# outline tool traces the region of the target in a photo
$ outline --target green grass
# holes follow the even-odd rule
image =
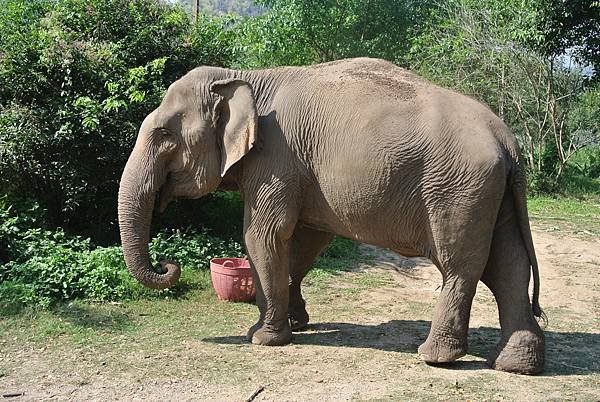
[[[351,271],[357,269],[361,263],[372,259],[368,256],[363,254],[358,250],[358,246],[356,242],[346,238],[336,237],[327,249],[319,256],[305,279],[305,283],[318,286],[325,280],[335,277],[344,272]]]
[[[600,147],[595,147],[585,148],[577,152],[568,163],[568,166],[560,179],[560,183],[561,193],[568,197],[585,198],[600,198]]]
[[[256,318],[256,306],[245,303],[229,303],[218,301],[211,284],[210,273],[206,270],[184,269],[181,282],[177,285],[176,290],[167,294],[149,290],[139,294],[136,300],[96,303],[77,300],[65,303],[58,303],[47,309],[32,307],[0,311],[0,333],[5,334],[0,345],[17,347],[22,341],[34,344],[44,344],[54,339],[60,339],[63,345],[106,347],[106,340],[125,335],[129,338],[144,339],[138,347],[148,347],[157,342],[169,342],[161,328],[180,328],[180,338],[207,337],[222,332],[245,332],[247,323]],[[355,268],[369,257],[363,257],[354,241],[337,237],[314,265],[307,281],[318,287],[326,286],[341,273]],[[375,277],[370,279],[368,275],[357,282],[362,290],[385,282]]]
[[[175,338],[193,338],[199,336],[207,336],[225,329],[229,332],[236,330],[236,316],[254,316],[256,307],[250,304],[219,302],[211,289],[196,289],[189,292],[185,298],[158,300],[139,300],[111,304],[107,303],[97,304],[79,301],[59,305],[50,310],[35,310],[31,308],[18,314],[0,319],[0,332],[6,335],[6,346],[17,347],[24,342],[36,345],[51,343],[55,340],[59,340],[63,347],[70,345],[81,347],[85,346],[103,349],[111,346],[111,340],[125,335],[130,341],[135,340],[135,347],[150,348],[157,343],[169,343],[175,334]],[[121,344],[116,346],[126,349],[134,345]],[[175,332],[164,329],[180,328]]]
[[[572,198],[555,198],[547,196],[529,197],[528,205],[530,217],[535,225],[546,231],[554,231],[567,233],[585,237],[596,237],[600,236],[600,197],[595,197],[580,200]]]

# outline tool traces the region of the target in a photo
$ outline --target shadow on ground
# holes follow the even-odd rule
[[[377,325],[365,325],[335,322],[310,324],[305,332],[294,333],[293,344],[361,348],[369,348],[386,351],[416,353],[418,347],[427,337],[431,323],[423,320],[393,320]],[[547,347],[546,360],[546,369],[542,376],[581,375],[600,373],[600,349],[596,345],[600,344],[600,334],[594,333],[545,331]],[[487,327],[469,329],[469,354],[485,359],[489,351],[496,345],[500,338],[500,329]],[[454,363],[440,366],[448,369],[461,370],[472,370],[488,368],[484,361],[476,360],[468,361],[466,357]],[[219,344],[243,344],[247,342],[243,336],[209,337],[202,341]]]

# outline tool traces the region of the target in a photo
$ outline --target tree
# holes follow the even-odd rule
[[[546,33],[544,44],[545,54],[552,56],[558,56],[570,52],[581,64],[593,66],[593,76],[600,77],[600,0],[572,0],[570,1],[546,1],[545,6],[545,17],[540,23],[542,28]]]
[[[34,198],[47,213],[50,226],[65,226],[78,231],[85,230],[96,237],[116,232],[116,198],[119,178],[142,120],[159,102],[168,85],[189,70],[201,64],[228,66],[232,56],[227,19],[203,16],[197,25],[192,25],[189,16],[179,7],[153,0],[3,0],[0,11],[0,189],[16,198]]]
[[[408,51],[410,30],[417,21],[423,6],[408,0],[263,0],[258,3],[270,8],[264,16],[248,20],[241,28],[241,54],[249,56],[247,60],[242,61],[242,66],[261,66],[310,64],[350,57],[365,56],[379,57],[403,63],[403,55]]]
[[[457,0],[433,10],[429,22],[415,39],[411,50],[413,67],[434,81],[456,88],[486,102],[511,128],[519,140],[532,181],[540,187],[551,190],[551,183],[561,176],[570,158],[580,149],[596,141],[593,137],[597,131],[579,128],[578,133],[590,133],[585,139],[575,132],[571,123],[573,111],[585,89],[585,76],[574,66],[566,65],[558,56],[547,56],[534,50],[546,39],[538,21],[545,18],[543,3],[534,0],[511,2],[508,7],[506,2],[463,0]],[[595,123],[580,121],[582,126]]]

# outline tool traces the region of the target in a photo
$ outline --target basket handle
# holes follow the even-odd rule
[[[224,261],[222,265],[225,267],[229,268],[233,268],[235,264],[234,263],[234,262],[230,260],[225,260],[227,261]]]

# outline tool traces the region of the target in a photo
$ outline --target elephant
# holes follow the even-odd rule
[[[315,259],[335,235],[389,249],[405,256],[422,256],[431,260],[442,274],[443,283],[427,339],[418,348],[419,355],[428,364],[453,362],[466,354],[470,310],[479,280],[491,290],[498,305],[501,338],[487,361],[494,369],[531,375],[544,369],[545,337],[535,318],[543,315],[539,302],[539,271],[530,229],[526,201],[526,180],[517,140],[505,124],[483,103],[432,83],[389,62],[370,58],[354,58],[303,67],[284,67],[260,70],[237,70],[205,66],[194,69],[170,85],[160,105],[144,119],[121,178],[118,199],[119,226],[126,265],[135,278],[147,287],[162,289],[176,284],[181,270],[175,261],[162,261],[154,268],[148,253],[149,229],[155,204],[161,213],[176,197],[199,198],[219,188],[239,190],[244,204],[243,237],[257,291],[258,321],[248,330],[248,340],[258,345],[283,345],[291,342],[292,330],[305,326],[309,319],[299,286]],[[529,298],[529,281],[533,276],[533,296]]]

